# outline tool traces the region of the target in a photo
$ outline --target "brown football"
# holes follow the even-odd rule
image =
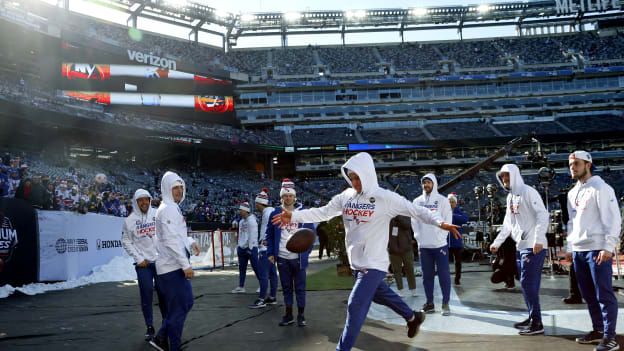
[[[314,230],[307,228],[298,228],[292,235],[288,240],[286,244],[286,249],[291,252],[296,253],[302,253],[312,248],[314,244],[316,238],[316,234]]]

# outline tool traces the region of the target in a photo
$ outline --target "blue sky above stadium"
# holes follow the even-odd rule
[[[487,4],[488,2],[480,0],[471,1],[451,0],[426,0],[417,2],[402,0],[387,0],[383,2],[381,7],[379,0],[363,0],[356,2],[348,1],[316,0],[291,0],[286,2],[277,0],[239,0],[228,2],[206,1],[196,1],[199,3],[236,14],[277,11],[286,12],[313,10],[349,10],[391,8],[410,8],[452,5],[474,5]],[[70,10],[90,16],[95,14],[102,19],[125,25],[128,18],[127,14],[97,5],[88,1],[78,0],[70,0]],[[291,35],[288,39],[288,46],[325,45],[342,45],[340,34],[311,34],[309,35]],[[405,33],[405,41],[412,42],[438,40],[458,40],[457,29],[439,29],[424,31],[409,31]],[[345,39],[347,44],[394,43],[400,43],[400,37],[398,32],[394,33],[361,33],[347,34]],[[139,29],[161,33],[181,38],[188,39],[189,31],[187,29],[139,17],[138,24]],[[515,26],[489,27],[464,29],[463,34],[464,39],[508,36],[515,36]],[[237,47],[241,48],[250,47],[280,47],[280,36],[240,38]],[[200,32],[199,40],[204,43],[219,46],[223,45],[220,37]],[[214,25],[208,29],[222,31],[221,27]],[[55,5],[58,0],[41,0]],[[172,3],[181,3],[185,0],[171,0]],[[497,3],[507,2],[511,0],[496,0]]]

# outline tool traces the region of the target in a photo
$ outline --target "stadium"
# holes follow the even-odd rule
[[[76,0],[0,1],[0,196],[4,230],[10,233],[22,223],[34,225],[32,241],[5,235],[7,250],[0,250],[0,286],[66,281],[85,277],[123,252],[117,231],[97,238],[97,253],[114,248],[115,254],[92,259],[51,261],[43,257],[44,247],[69,257],[65,250],[81,251],[80,236],[61,238],[42,227],[47,222],[69,227],[64,216],[87,214],[118,224],[132,212],[133,196],[139,187],[148,191],[156,208],[162,199],[161,180],[166,171],[175,171],[186,184],[185,199],[180,205],[190,233],[210,233],[204,244],[212,257],[201,264],[211,270],[236,264],[236,241],[240,207],[266,188],[271,203],[279,205],[283,178],[294,180],[298,201],[307,208],[323,206],[349,186],[340,169],[352,156],[364,151],[372,156],[379,185],[412,201],[423,193],[422,176],[435,173],[441,194],[455,193],[458,204],[469,217],[464,239],[473,249],[465,249],[464,259],[474,264],[478,275],[489,271],[487,250],[503,221],[507,194],[498,184],[496,174],[503,164],[516,163],[524,180],[543,196],[549,216],[549,255],[544,266],[544,278],[570,269],[562,256],[564,239],[561,215],[569,191],[575,184],[568,164],[570,154],[579,149],[590,153],[597,173],[614,191],[620,208],[624,197],[624,10],[619,0],[554,0],[394,8],[300,10],[295,12],[229,12],[200,2],[151,0],[92,0],[80,11]],[[0,322],[0,348],[29,349],[28,340],[5,323]],[[404,338],[389,349],[451,349],[450,344],[436,344],[431,337],[420,343]],[[298,344],[261,344],[282,349],[333,349],[340,331],[321,347]],[[194,350],[210,341],[185,331],[185,349]],[[372,349],[386,349],[381,339],[368,329]],[[568,284],[566,275],[546,284],[552,291]],[[391,324],[385,311],[370,311],[368,317]],[[573,340],[547,341],[554,347],[576,347]],[[532,341],[507,347],[524,350],[539,345]],[[548,325],[546,335],[573,335]],[[435,321],[429,332],[440,332],[445,323]],[[5,309],[18,296],[9,296],[0,302]],[[70,268],[49,270],[58,261]],[[122,349],[150,348],[128,343]],[[61,338],[47,341],[62,349]],[[551,307],[563,294],[543,304]],[[362,340],[355,346],[367,350]],[[111,20],[113,12],[123,20]]]

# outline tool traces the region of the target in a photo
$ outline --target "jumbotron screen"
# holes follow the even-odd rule
[[[66,42],[62,44],[62,61],[60,65],[60,85],[59,94],[70,99],[77,99],[103,105],[108,112],[125,111],[173,120],[179,119],[196,120],[215,123],[235,124],[236,120],[234,114],[233,97],[234,87],[231,81],[200,73],[192,72],[179,68],[179,62],[152,54],[127,50],[127,56],[112,54],[106,51],[93,48],[82,47],[76,44]]]

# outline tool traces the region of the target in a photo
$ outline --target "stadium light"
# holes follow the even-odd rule
[[[427,10],[424,8],[417,8],[412,10],[412,15],[417,16],[423,16],[427,14]]]
[[[241,20],[245,22],[249,22],[254,20],[255,18],[255,16],[251,14],[244,14],[241,16]]]
[[[301,13],[295,12],[289,12],[285,14],[284,17],[287,20],[285,21],[293,22],[299,20],[301,17]]]
[[[490,11],[490,6],[486,4],[482,4],[477,7],[477,11],[480,13],[486,13]]]
[[[220,9],[216,9],[218,10],[215,10],[215,16],[218,17],[222,18],[226,18],[230,16],[230,15],[231,14],[226,11]]]
[[[349,19],[355,19],[362,18],[366,16],[366,12],[363,10],[358,10],[354,11],[349,11],[346,13],[346,17]]]

